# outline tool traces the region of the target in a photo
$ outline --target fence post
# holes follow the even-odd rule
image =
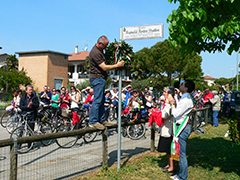
[[[207,127],[208,124],[208,116],[209,108],[207,108],[206,110],[205,117],[205,121]]]
[[[155,122],[153,122],[151,126],[151,140],[150,144],[151,142],[150,146],[151,148],[149,149],[153,152],[155,149]]]
[[[10,180],[17,180],[17,163],[18,155],[16,151],[17,151],[17,140],[18,139],[14,138],[14,145],[13,143],[10,147]]]
[[[193,124],[194,122],[194,132],[197,128],[197,111],[195,111],[194,120]]]
[[[102,132],[102,152],[103,164],[104,168],[107,168],[108,166],[108,152],[107,137],[107,128],[103,131]]]

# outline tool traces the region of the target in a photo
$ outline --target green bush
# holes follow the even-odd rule
[[[231,138],[232,142],[237,144],[240,145],[240,112],[233,114],[231,118],[228,122],[229,126],[229,137]]]
[[[76,89],[77,88],[80,90],[84,89],[89,86],[92,87],[90,81],[88,80],[86,80],[81,83],[76,85]]]

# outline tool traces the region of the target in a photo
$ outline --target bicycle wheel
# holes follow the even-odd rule
[[[141,124],[138,124],[134,125],[128,126],[127,130],[127,134],[130,139],[137,140],[143,137],[145,133],[146,129],[145,125]]]
[[[83,138],[86,143],[90,143],[90,142],[94,141],[95,137],[96,139],[97,133],[98,132],[91,132],[93,133],[88,133],[84,134]],[[83,124],[85,129],[88,128],[89,128],[89,126],[88,122],[85,121]]]
[[[33,136],[33,135],[32,131],[27,128],[25,130],[24,126],[21,126],[17,128],[12,132],[10,137],[12,138],[17,137],[15,138],[22,137]],[[33,142],[31,143],[25,143],[19,144],[17,145],[17,149],[18,153],[26,153],[30,151],[33,146]]]
[[[1,118],[1,122],[0,122],[2,126],[2,127],[6,128],[6,124],[8,119],[15,114],[14,113],[13,111],[6,111]]]
[[[21,122],[21,116],[17,114],[13,114],[15,115],[9,117],[6,124],[6,130],[11,134],[13,131],[14,130],[19,126],[20,126]]]
[[[59,138],[56,139],[56,143],[57,143],[59,147],[64,148],[69,148],[73,147],[76,143],[78,139],[78,136],[71,136],[67,137]],[[65,132],[70,131],[72,130],[71,125],[71,123],[66,124],[68,125],[62,125],[59,127],[57,132]]]
[[[40,122],[39,126],[41,127],[40,130],[40,134],[51,134],[52,132],[52,128],[50,124],[48,123],[44,123]],[[53,139],[49,139],[51,140],[42,140],[41,143],[45,146],[46,146],[50,145],[53,141]]]

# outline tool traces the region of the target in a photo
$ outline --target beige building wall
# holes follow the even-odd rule
[[[48,78],[47,76],[48,87],[49,85],[51,89],[52,88],[54,87],[54,81],[55,79],[59,79],[62,80],[62,86],[63,86],[67,87],[68,79],[68,58],[69,57],[56,54],[50,54],[48,58]]]
[[[61,80],[62,82],[61,86],[63,86],[67,87],[68,79],[68,56],[67,54],[59,53],[48,51],[41,51],[37,52],[22,52],[16,54],[19,54],[19,69],[20,71],[23,67],[26,72],[27,76],[28,76],[32,79],[33,83],[34,89],[39,92],[43,91],[43,87],[46,85],[50,87],[51,89],[54,88],[54,81],[57,80]]]
[[[27,54],[19,56],[19,69],[20,71],[23,67],[26,72],[26,75],[30,77],[32,79],[34,88],[37,91],[42,91],[47,82],[47,67],[48,57],[46,54],[44,55],[30,54]]]

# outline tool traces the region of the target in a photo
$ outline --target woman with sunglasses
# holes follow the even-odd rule
[[[79,105],[78,104],[80,100],[80,95],[77,90],[74,86],[71,86],[71,93],[69,97],[70,101],[71,99],[71,104],[70,109],[71,107],[72,111],[78,111],[79,109]]]

